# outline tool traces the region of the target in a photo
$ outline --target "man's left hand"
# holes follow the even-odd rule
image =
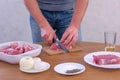
[[[74,26],[69,26],[64,33],[60,41],[61,41],[61,44],[62,42],[65,46],[69,47],[73,46],[78,39],[78,28],[77,28]]]

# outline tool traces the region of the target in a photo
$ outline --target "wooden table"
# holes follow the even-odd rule
[[[51,56],[47,54],[46,54],[42,51],[39,57],[44,61],[49,62],[51,66],[49,70],[39,73],[34,74],[30,74],[22,72],[19,69],[19,65],[14,65],[4,62],[0,61],[0,80],[120,80],[120,69],[115,69],[115,70],[99,68],[91,66],[84,62],[83,57],[87,54],[93,52],[99,51],[103,51],[104,49],[104,45],[101,43],[85,42],[79,42],[78,44],[82,49],[82,51],[81,52],[71,53],[67,53],[55,55],[51,55]],[[60,63],[64,63],[62,62],[75,62],[83,64],[86,68],[86,69],[83,73],[72,76],[67,76],[59,74],[54,71],[54,66]],[[118,45],[116,51],[120,51],[120,47]]]

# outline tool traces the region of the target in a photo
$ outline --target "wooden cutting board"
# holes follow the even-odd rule
[[[48,54],[50,55],[63,53],[68,53],[66,52],[65,51],[61,49],[57,50],[52,50],[51,51],[50,46],[46,46],[48,47],[43,47],[43,51]],[[73,47],[73,48],[69,50],[71,52],[69,53],[74,52],[82,51],[82,49],[80,47],[76,46]]]

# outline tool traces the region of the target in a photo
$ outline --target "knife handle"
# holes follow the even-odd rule
[[[58,38],[54,39],[54,37],[52,41],[53,43],[58,42],[59,42],[59,39]]]

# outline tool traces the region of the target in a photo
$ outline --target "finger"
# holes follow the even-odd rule
[[[47,34],[43,35],[45,36],[42,36],[43,39],[46,40]]]
[[[51,33],[48,38],[48,43],[52,43],[53,37],[53,35]]]
[[[57,39],[57,35],[55,33],[53,37],[55,39]]]
[[[68,45],[71,41],[73,37],[73,34],[69,34],[69,36],[68,36],[63,44],[66,45]]]
[[[60,41],[61,43],[65,43],[64,42],[67,38],[69,34],[70,33],[65,32],[62,37]]]
[[[46,43],[50,43],[49,40],[49,36],[51,35],[46,34],[43,36],[43,40],[44,39]]]
[[[76,43],[77,39],[77,36],[74,36],[67,46],[72,46]]]

